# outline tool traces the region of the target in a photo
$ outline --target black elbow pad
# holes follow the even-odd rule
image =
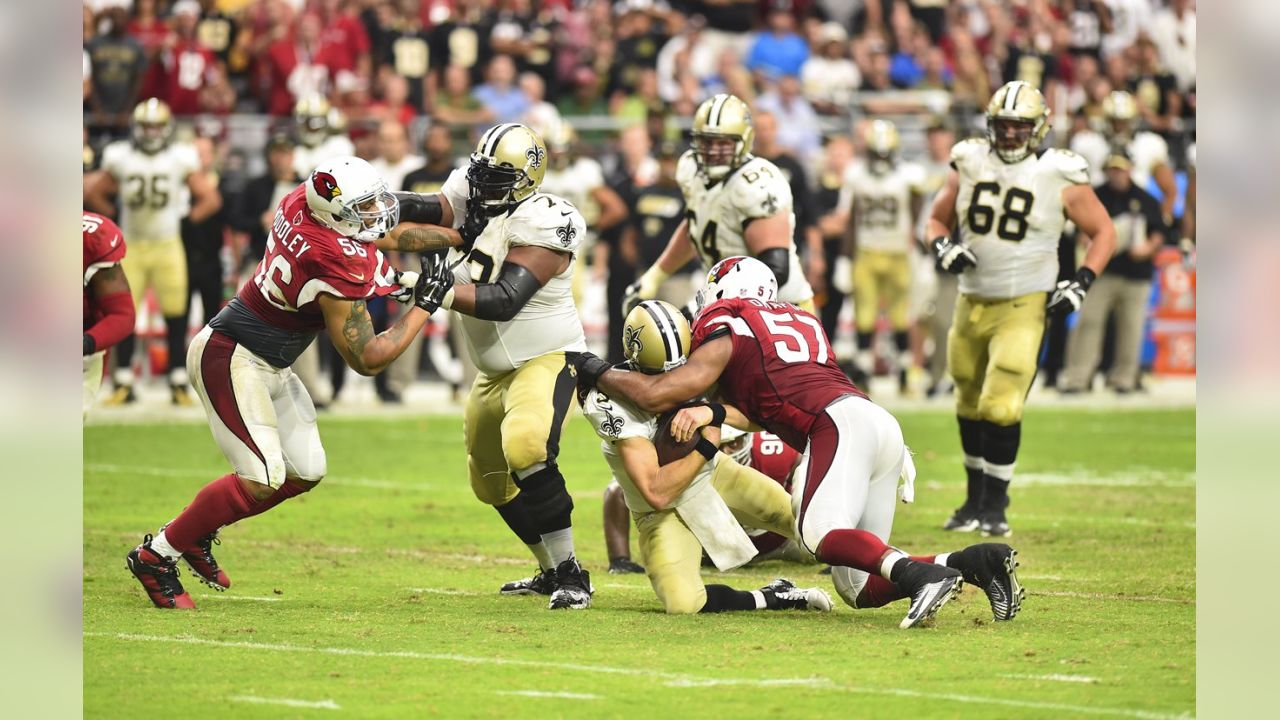
[[[540,288],[541,284],[531,271],[518,264],[507,262],[502,265],[498,278],[492,283],[476,285],[475,294],[475,305],[474,318],[505,322],[513,319]]]
[[[438,194],[423,194],[411,192],[393,192],[399,203],[401,221],[439,225],[442,220],[442,207]]]
[[[775,275],[779,289],[786,285],[789,279],[790,263],[790,251],[785,248],[769,248],[759,253],[756,257],[770,269]]]

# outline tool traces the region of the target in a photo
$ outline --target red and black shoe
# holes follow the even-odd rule
[[[126,560],[128,568],[138,580],[155,606],[162,609],[195,609],[195,605],[179,580],[179,571],[175,562],[165,559],[150,548],[151,536],[147,535],[142,543],[128,554]]]
[[[197,540],[195,549],[183,554],[183,558],[200,581],[211,588],[219,592],[223,591],[231,586],[231,582],[227,574],[220,567],[217,561],[212,554],[212,545],[221,543],[217,531]]]

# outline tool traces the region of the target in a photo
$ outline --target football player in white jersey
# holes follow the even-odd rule
[[[465,409],[464,426],[471,486],[480,501],[493,506],[539,561],[539,571],[531,578],[504,585],[503,594],[550,594],[550,608],[588,608],[592,599],[589,576],[574,556],[571,521],[572,502],[557,464],[560,434],[576,385],[571,358],[586,349],[584,332],[572,294],[574,262],[587,228],[577,207],[559,197],[539,191],[547,166],[546,148],[539,136],[525,125],[506,122],[484,132],[467,167],[455,170],[438,194],[400,193],[403,220],[459,227],[464,244],[448,253],[456,272],[441,290],[444,308],[454,310],[478,372]]]
[[[719,425],[709,427],[695,449],[682,458],[661,465],[655,442],[660,426],[658,414],[643,411],[624,398],[608,396],[599,390],[584,388],[579,397],[583,412],[602,442],[600,448],[635,519],[643,558],[652,587],[668,614],[710,613],[736,610],[789,609],[831,610],[832,599],[820,588],[801,589],[781,578],[756,591],[739,591],[724,585],[704,585],[699,572],[704,549],[720,571],[728,571],[752,560],[758,551],[738,520],[794,538],[795,519],[790,496],[777,482],[718,450]],[[627,315],[623,326],[625,369],[652,375],[683,365],[691,340],[689,325],[676,307],[660,301],[643,301]]]
[[[987,137],[964,140],[952,147],[952,172],[933,204],[928,227],[939,270],[959,275],[959,296],[948,340],[948,364],[956,386],[958,418],[968,484],[967,500],[944,525],[944,529],[969,532],[980,528],[985,536],[1010,535],[1005,510],[1019,444],[1023,404],[1035,375],[1046,314],[1078,311],[1087,290],[1113,254],[1116,234],[1109,217],[1090,186],[1086,160],[1072,151],[1038,148],[1048,130],[1049,111],[1039,90],[1017,80],[998,89],[987,106]],[[1067,219],[1092,240],[1081,267],[1073,280],[1058,282],[1057,247]]]
[[[1096,186],[1106,181],[1101,167],[1113,152],[1113,146],[1119,146],[1132,161],[1132,182],[1148,192],[1153,181],[1160,194],[1162,214],[1166,224],[1170,223],[1177,193],[1167,142],[1158,134],[1145,130],[1137,130],[1136,125],[1140,115],[1137,101],[1129,92],[1113,91],[1103,100],[1103,111],[1107,122],[1106,133],[1089,130],[1078,133],[1071,139],[1070,148],[1089,161],[1091,184]]]
[[[294,168],[300,177],[308,177],[318,164],[329,159],[354,155],[356,151],[351,140],[334,125],[340,111],[332,107],[323,95],[315,94],[302,97],[296,103],[294,116],[298,142],[294,152]]]
[[[872,345],[876,320],[883,304],[887,312],[893,333],[900,390],[906,390],[907,372],[913,362],[910,341],[909,297],[912,255],[916,248],[914,225],[922,207],[926,176],[923,168],[917,164],[898,161],[899,133],[890,121],[876,120],[867,126],[865,134],[866,157],[846,172],[836,211],[847,217],[851,250],[837,260],[832,280],[837,289],[854,297],[857,354],[854,360],[856,368],[868,378],[875,372]]]
[[[623,309],[629,311],[639,300],[653,298],[664,280],[697,256],[708,269],[724,258],[734,256],[754,256],[771,269],[778,281],[779,299],[813,312],[813,292],[802,269],[793,240],[795,220],[791,190],[786,178],[772,162],[751,154],[754,133],[748,105],[736,96],[721,93],[703,102],[693,119],[693,147],[680,158],[676,175],[686,201],[686,220],[677,229],[657,262],[629,287]]]
[[[130,252],[121,263],[138,307],[147,288],[153,289],[167,328],[170,394],[172,403],[183,406],[196,404],[188,390],[188,378],[182,360],[186,355],[188,298],[187,263],[179,229],[184,215],[197,224],[220,210],[223,201],[212,179],[203,171],[194,145],[173,141],[174,125],[171,111],[164,102],[153,98],[139,103],[133,111],[131,140],[112,143],[103,150],[101,171],[86,184],[85,207],[106,216],[116,216],[116,196],[120,203],[119,225],[130,242]],[[113,376],[115,389],[105,404],[118,405],[134,401],[132,364],[134,345],[132,336],[118,345],[117,366]]]

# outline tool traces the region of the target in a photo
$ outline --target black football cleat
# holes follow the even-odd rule
[[[500,593],[504,595],[530,595],[534,594],[550,596],[557,588],[555,570],[544,570],[540,568],[532,577],[506,583],[500,588]]]
[[[983,590],[989,600],[995,621],[1011,621],[1019,612],[1025,593],[1016,576],[1017,560],[1017,551],[1003,543],[983,543],[966,548],[951,555],[951,561],[962,574],[966,582]]]
[[[978,529],[984,537],[1008,537],[1013,534],[1007,521],[1004,508],[987,508],[980,512]]]
[[[196,541],[196,549],[183,554],[183,558],[201,582],[217,591],[223,591],[232,585],[227,574],[220,567],[217,561],[212,554],[212,545],[221,543],[216,531]]]
[[[978,529],[980,524],[978,507],[966,503],[955,510],[952,516],[943,525],[943,530],[958,532],[972,532]]]
[[[575,557],[571,556],[558,565],[555,571],[557,588],[550,595],[549,609],[585,609],[590,607],[593,590],[588,572],[581,567]]]
[[[645,568],[634,562],[629,558],[615,558],[610,560],[608,571],[609,574],[641,574],[645,573]]]
[[[147,535],[142,544],[133,549],[126,557],[127,567],[141,584],[155,606],[162,609],[195,609],[195,604],[180,582],[176,562],[168,560],[153,551],[150,546],[151,536]]]
[[[905,560],[906,565],[895,583],[910,599],[908,613],[900,623],[900,628],[905,629],[913,627],[935,616],[938,610],[957,595],[964,582],[960,571],[939,565],[910,560]]]

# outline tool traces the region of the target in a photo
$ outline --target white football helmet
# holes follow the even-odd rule
[[[312,213],[320,223],[344,236],[364,242],[373,242],[392,229],[399,222],[399,204],[397,199],[388,189],[387,183],[367,161],[353,156],[336,158],[320,163],[305,182],[307,202]]]
[[[707,275],[705,287],[698,292],[697,303],[699,313],[709,305],[719,300],[730,298],[750,298],[765,301],[775,301],[778,293],[777,280],[773,273],[762,261],[746,256],[736,256],[724,259],[715,265]]]
[[[726,424],[721,426],[721,439],[719,449],[730,456],[741,465],[751,468],[754,433],[741,431]]]

